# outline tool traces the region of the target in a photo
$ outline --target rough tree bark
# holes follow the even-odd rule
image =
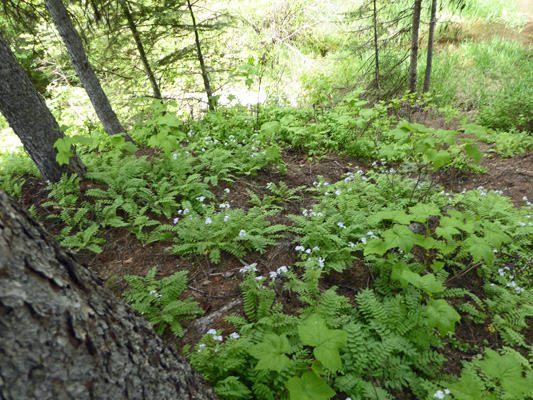
[[[419,42],[419,30],[422,0],[414,0],[414,6],[412,24],[411,51],[410,59],[409,78],[409,91],[412,93],[416,93],[417,79],[417,66]]]
[[[135,42],[146,74],[150,82],[155,98],[160,99],[162,98],[161,93],[153,72],[148,61],[145,50],[135,23],[134,21],[128,5],[125,1],[121,1],[121,6],[123,10],[124,15],[126,18],[129,28],[132,33]]]
[[[65,45],[73,66],[88,95],[98,117],[107,133],[111,135],[126,133],[112,108],[107,97],[102,88],[99,81],[90,64],[79,35],[73,26],[66,8],[61,0],[43,0]],[[128,135],[127,140],[131,141]]]
[[[85,167],[79,158],[75,153],[70,159],[70,164],[60,166],[56,160],[57,151],[53,146],[56,140],[65,137],[56,120],[35,88],[26,73],[13,54],[0,32],[0,111],[21,141],[25,149],[36,165],[44,179],[54,182],[59,181],[63,173],[83,175],[86,171]]]
[[[428,39],[427,59],[423,91],[423,93],[427,93],[429,91],[432,68],[433,53],[434,45],[434,34],[436,23],[437,0],[432,0]]]
[[[201,48],[201,45],[199,37],[198,30],[191,2],[187,0],[187,4],[189,9],[192,21],[195,37],[195,41],[197,49],[197,54],[201,69],[201,74],[204,82],[204,86],[208,100],[208,107],[210,111],[215,110],[216,106],[216,100],[214,96],[211,88],[208,74]]]
[[[135,399],[156,399],[205,400],[218,398],[188,363],[174,353],[156,334],[147,321],[135,315],[125,303],[113,296],[90,271],[83,267],[53,239],[18,205],[10,200],[4,192],[0,190],[0,398],[5,400],[92,399],[104,400]]]

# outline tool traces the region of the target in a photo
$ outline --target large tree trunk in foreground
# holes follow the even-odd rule
[[[89,62],[80,38],[71,21],[66,8],[61,0],[43,0],[65,45],[74,68],[89,97],[97,115],[103,126],[109,135],[119,134],[125,132],[110,104],[108,99],[103,90],[98,79]],[[128,135],[127,139],[131,140]]]
[[[71,254],[67,253],[23,210],[0,190],[0,398],[8,400],[87,399],[105,400],[134,399],[157,400],[161,399],[192,400],[217,399],[211,389],[207,388],[196,371],[180,357],[176,356],[154,331],[147,321],[135,315],[128,306],[103,287],[95,276],[76,262]]]
[[[65,137],[56,120],[35,88],[26,73],[13,54],[0,33],[0,111],[22,143],[25,149],[32,159],[41,173],[44,179],[54,182],[59,181],[63,173],[83,175],[86,171],[85,167],[76,154],[71,157],[68,165],[59,165],[56,160],[57,151],[53,146],[56,140]]]
[[[409,91],[412,93],[416,93],[417,79],[417,66],[419,43],[419,30],[422,0],[414,0],[414,6],[412,24],[411,52],[410,55],[409,80]]]

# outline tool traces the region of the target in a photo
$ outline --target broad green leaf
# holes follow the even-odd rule
[[[368,119],[377,117],[378,116],[378,112],[374,109],[362,108],[359,113],[361,117],[366,118]]]
[[[440,282],[438,282],[433,274],[427,274],[423,276],[409,270],[405,270],[401,272],[401,277],[410,283],[414,286],[428,294],[432,294],[444,291],[444,288]]]
[[[467,251],[471,254],[474,262],[479,262],[483,260],[489,265],[493,265],[494,256],[493,249],[488,244],[486,239],[473,235],[472,235],[465,240],[465,247]]]
[[[441,214],[439,207],[433,204],[420,203],[414,206],[408,208],[410,212],[412,220],[418,222],[425,223],[430,216],[440,216]]]
[[[447,130],[437,129],[434,134],[438,137],[442,139],[444,142],[450,146],[453,146],[455,143],[455,136],[458,132],[451,130]]]
[[[371,224],[376,224],[384,220],[392,220],[401,224],[405,225],[409,225],[411,222],[411,217],[403,211],[395,210],[384,210],[386,211],[381,211],[373,215],[368,218],[368,222]]]
[[[439,236],[449,241],[453,241],[453,236],[460,234],[460,231],[453,226],[440,226],[436,228],[435,233]],[[449,221],[451,219],[447,217],[446,217]]]
[[[455,399],[460,400],[474,400],[489,399],[488,394],[485,390],[484,385],[478,377],[472,377],[472,376],[463,374],[459,382],[449,385],[448,387]]]
[[[408,264],[404,263],[398,263],[394,265],[393,265],[392,269],[391,278],[394,281],[398,281],[400,284],[402,288],[406,288],[409,284],[409,280],[405,278],[404,279],[403,273],[406,271],[410,271]]]
[[[276,147],[270,147],[266,149],[266,156],[270,161],[274,161],[280,159],[281,157],[281,155],[279,149]]]
[[[266,334],[264,337],[262,342],[255,345],[248,349],[249,354],[258,359],[258,362],[255,368],[259,370],[273,370],[279,372],[288,364],[290,360],[285,354],[289,352],[289,344],[288,339],[284,336],[279,336],[275,334]]]
[[[455,323],[460,321],[461,317],[449,303],[442,299],[437,300],[431,299],[428,303],[426,311],[426,316],[428,319],[428,326],[430,330],[436,327],[441,335],[444,336],[450,332],[455,333]]]
[[[276,135],[280,131],[281,127],[281,123],[278,121],[270,121],[270,122],[263,123],[261,127],[261,131],[266,134],[272,136]]]
[[[466,133],[470,133],[475,135],[479,137],[487,134],[487,131],[485,127],[475,124],[464,124],[460,127]]]
[[[317,314],[313,314],[308,319],[305,325],[298,326],[298,332],[303,344],[314,347],[313,352],[315,356],[325,367],[334,372],[342,367],[342,363],[339,351],[347,342],[347,332],[340,330],[332,330],[328,328],[325,321]]]
[[[512,238],[504,232],[503,232],[499,226],[493,223],[485,223],[484,228],[485,228],[483,232],[486,239],[498,249],[500,249],[502,244],[506,244],[511,242]]]
[[[432,150],[434,151],[426,151],[425,153],[428,160],[432,162],[435,169],[437,170],[443,166],[450,163],[451,159],[451,156],[449,152],[444,150],[436,151]]]
[[[495,351],[487,348],[485,354],[484,360],[479,362],[478,364],[482,371],[491,378],[500,382],[508,398],[520,398],[533,387],[531,382],[522,375],[522,367],[511,354],[507,354],[502,356]]]
[[[444,268],[445,264],[444,262],[440,261],[435,261],[431,264],[431,268],[434,272],[438,272],[440,271]]]
[[[287,381],[285,385],[289,392],[291,400],[327,400],[335,396],[336,392],[322,379],[313,372],[308,371],[301,376],[301,378],[293,377]]]
[[[366,244],[364,250],[364,255],[372,255],[370,254],[384,255],[387,251],[387,245],[383,240],[379,239],[373,239]]]
[[[401,225],[395,225],[390,229],[384,231],[382,235],[385,241],[387,249],[399,248],[407,254],[410,252],[416,240],[416,236],[407,226]]]
[[[474,160],[477,165],[482,158],[482,154],[477,145],[473,144],[467,144],[464,148],[469,157],[473,159]]]

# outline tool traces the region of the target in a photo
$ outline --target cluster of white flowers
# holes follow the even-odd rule
[[[149,295],[152,295],[157,298],[161,298],[163,296],[156,291],[157,290],[153,290],[149,292]]]
[[[347,228],[342,222],[338,222],[337,224],[340,228],[347,229]]]
[[[434,395],[435,398],[440,399],[444,399],[446,395],[450,395],[451,394],[450,390],[446,389],[442,390],[438,390]]]
[[[195,199],[199,201],[199,202],[203,202],[205,200],[205,196],[200,196]]]
[[[288,272],[288,268],[285,266],[281,266],[275,271],[271,271],[270,270],[269,275],[272,280],[274,280],[280,275]]]
[[[235,339],[235,340],[240,338],[240,335],[236,332],[232,332],[234,333],[230,334],[230,338]]]
[[[304,246],[298,245],[300,246],[296,246],[295,249],[296,251],[303,252],[307,254],[309,254],[312,252],[316,251],[320,251],[320,248],[317,246],[313,247],[312,249],[310,248],[306,249]]]
[[[173,154],[172,157],[174,160],[177,160],[177,154]]]
[[[208,217],[207,219],[206,217],[205,224],[208,225],[212,224],[212,219]]]
[[[350,241],[349,243],[348,241],[348,246],[351,247],[355,247],[355,244],[354,243]]]
[[[254,263],[247,265],[240,269],[240,273],[244,275],[245,274],[249,272],[256,272],[257,270],[257,263]]]
[[[246,232],[243,228],[243,230],[240,230],[239,235],[239,237],[244,238],[246,236]]]
[[[325,265],[325,259],[323,258],[318,258],[319,267],[323,269]]]
[[[382,158],[379,160],[379,164],[380,162],[382,166],[386,165],[386,159]],[[378,161],[374,161],[372,164],[372,166],[376,166],[378,163]]]
[[[531,203],[525,195],[522,200],[526,203],[526,205],[530,206],[531,204]]]
[[[224,218],[224,222],[227,222],[229,220],[230,216],[229,214],[226,214]]]
[[[230,190],[231,189],[228,188],[224,189],[224,192],[227,194],[231,193],[230,192]]]
[[[311,210],[304,209],[302,212],[303,216],[308,217],[315,217],[319,216],[322,217],[323,215],[322,211],[317,213]]]
[[[313,182],[313,186],[316,186],[317,188],[323,186],[321,185],[325,186],[327,186],[330,184],[327,182],[322,183],[320,182],[315,182],[317,181]]]
[[[378,236],[375,235],[374,232],[370,231],[365,235],[369,237],[369,239],[378,239]],[[361,240],[361,243],[366,244],[367,242],[367,238],[365,237],[363,237],[359,240]]]
[[[231,207],[229,203],[223,203],[219,205],[219,208],[224,209],[224,208],[228,209],[232,208]]]
[[[509,282],[505,285],[508,287],[512,289],[514,289],[517,294],[520,294],[524,292],[524,289],[518,286],[514,280],[514,275],[507,275],[507,271],[511,271],[509,267],[506,267],[498,269],[498,274],[502,277],[507,277],[508,280],[509,278]],[[492,287],[495,284],[491,284]]]
[[[174,218],[173,221],[174,224],[177,224],[179,222],[179,218]]]

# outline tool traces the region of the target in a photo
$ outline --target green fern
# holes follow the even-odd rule
[[[145,316],[156,329],[157,333],[162,335],[168,327],[177,336],[182,336],[183,330],[179,322],[185,319],[193,318],[203,313],[198,303],[189,299],[179,300],[180,295],[186,287],[187,283],[187,271],[178,272],[171,276],[160,280],[155,280],[156,270],[155,266],[145,277],[133,276],[125,276],[124,278],[130,285],[133,288],[124,294],[126,301],[129,302],[134,310]]]

